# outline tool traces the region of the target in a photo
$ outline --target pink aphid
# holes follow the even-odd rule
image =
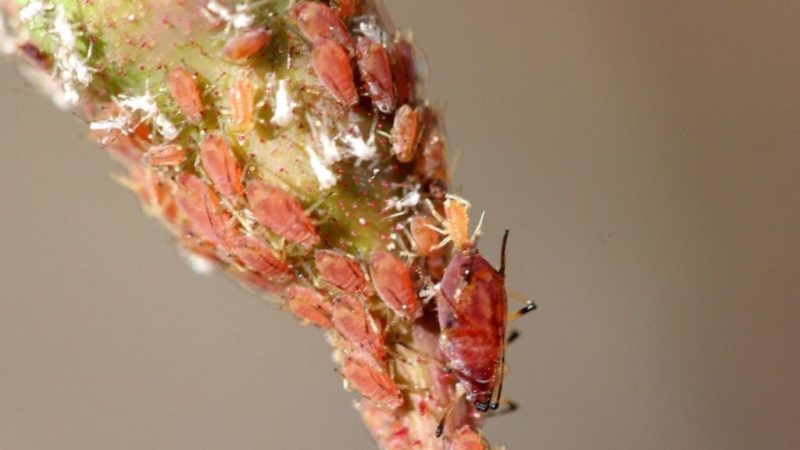
[[[366,277],[358,261],[354,258],[342,252],[334,250],[317,250],[315,253],[315,265],[321,277],[326,281],[336,287],[351,294],[362,295],[366,297],[373,295],[373,291],[370,286]]]
[[[406,104],[400,107],[397,111],[394,120],[391,132],[392,140],[392,148],[397,160],[403,163],[407,163],[413,160],[415,154],[418,141],[419,129],[419,114],[416,109]]]
[[[171,95],[178,105],[183,114],[189,122],[198,122],[202,120],[203,110],[203,105],[198,87],[194,77],[189,71],[180,67],[171,70],[167,77],[167,83],[169,91]]]
[[[236,256],[246,268],[274,282],[285,282],[291,279],[291,272],[290,267],[279,258],[269,246],[256,237],[242,234],[228,239],[228,245],[232,254]]]
[[[231,108],[231,114],[234,128],[239,131],[244,131],[252,127],[253,123],[253,118],[255,98],[255,92],[252,81],[246,74],[232,81],[228,94],[228,97]]]
[[[358,102],[358,93],[355,85],[353,72],[349,56],[341,45],[331,40],[324,40],[314,46],[312,53],[312,64],[316,73],[325,89],[339,102],[347,106],[355,106]]]
[[[383,334],[376,323],[370,318],[363,304],[354,297],[343,295],[334,300],[332,317],[334,326],[337,330],[357,352],[361,352],[369,356],[382,366],[386,358],[386,353]]]
[[[485,442],[478,433],[477,433],[468,426],[465,426],[459,429],[450,447],[450,450],[487,450],[488,448]]]
[[[278,235],[307,249],[311,248],[318,244],[320,239],[313,224],[298,201],[290,194],[280,189],[261,181],[253,181],[246,186],[246,196],[250,209],[258,222],[262,225]]]
[[[321,294],[310,288],[296,284],[292,284],[286,290],[285,294],[287,301],[287,306],[291,312],[303,320],[324,329],[329,329],[333,327],[331,320],[331,303]]]
[[[374,252],[370,261],[371,277],[380,298],[397,314],[409,320],[413,321],[422,315],[421,303],[416,292],[409,267],[400,259],[391,253],[380,251]]]
[[[321,3],[304,1],[297,4],[294,11],[298,26],[303,36],[315,46],[319,45],[322,41],[329,40],[336,42],[345,49],[348,53],[352,54],[353,50],[353,40],[350,33],[335,12],[329,7]]]
[[[421,153],[417,156],[415,167],[415,172],[424,179],[433,180],[447,180],[446,159],[446,144],[444,138],[434,132],[423,144]]]
[[[395,107],[395,94],[391,68],[387,52],[383,45],[367,37],[362,36],[358,38],[356,49],[357,61],[361,78],[374,105],[378,110],[384,113],[391,113]]]
[[[183,172],[177,176],[176,202],[179,208],[185,215],[189,221],[191,231],[212,244],[223,245],[225,236],[230,218],[229,214],[223,209],[217,196],[200,178],[187,172]]]
[[[223,55],[228,59],[234,61],[241,61],[248,58],[256,53],[269,44],[272,38],[270,31],[263,28],[250,30],[238,35],[231,37],[226,43],[223,48]]]
[[[187,160],[187,152],[183,147],[177,144],[164,144],[151,147],[144,155],[144,159],[147,164],[158,167],[171,166],[178,166]]]
[[[242,197],[243,190],[242,177],[242,171],[239,162],[224,138],[220,135],[216,134],[207,134],[201,144],[200,155],[203,168],[216,189],[221,194],[230,202],[235,203]]]
[[[403,404],[403,399],[402,394],[388,373],[375,365],[372,361],[364,359],[356,355],[346,355],[343,362],[342,372],[348,383],[365,397],[374,402],[381,407],[388,410],[395,410]]]

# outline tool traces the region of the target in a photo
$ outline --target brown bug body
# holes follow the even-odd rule
[[[187,70],[179,67],[172,70],[167,77],[167,84],[171,95],[178,105],[183,114],[189,122],[198,122],[202,119],[203,107],[199,89],[193,75]]]
[[[320,3],[310,2],[301,2],[296,6],[294,11],[298,27],[305,38],[315,46],[326,40],[330,40],[342,46],[348,53],[352,54],[354,46],[352,36],[334,11],[326,5]]]
[[[507,296],[505,288],[505,277],[480,255],[477,249],[469,248],[456,254],[446,268],[437,300],[439,322],[442,332],[440,347],[467,391],[469,398],[479,411],[486,411],[493,403],[494,392],[501,377],[507,314]]]
[[[344,359],[342,368],[342,372],[350,385],[356,389],[364,396],[383,408],[391,411],[400,407],[403,403],[403,399],[402,394],[390,376],[384,371],[375,366],[371,361],[361,358],[357,355],[347,355]]]
[[[422,215],[415,215],[410,220],[410,229],[417,252],[423,256],[429,256],[435,251],[440,242],[439,234],[432,228],[435,224],[434,220],[428,216]]]
[[[234,61],[240,61],[248,58],[256,53],[271,42],[272,36],[268,30],[262,28],[260,29],[250,30],[229,39],[225,44],[223,48],[223,55],[228,59]]]
[[[392,77],[392,71],[387,52],[383,45],[367,37],[358,37],[356,48],[357,63],[361,78],[374,105],[378,110],[384,113],[391,113],[395,107],[395,95]]]
[[[235,203],[241,198],[243,190],[242,179],[242,171],[238,161],[224,138],[217,134],[209,134],[204,139],[201,145],[200,154],[203,168],[208,176],[214,184],[217,191],[221,194],[229,201]]]
[[[322,278],[329,283],[342,290],[350,293],[367,297],[373,295],[373,291],[368,283],[366,276],[361,268],[360,264],[354,258],[341,252],[333,250],[317,250],[315,253],[315,265]]]
[[[332,40],[323,40],[314,46],[312,53],[312,65],[323,86],[337,101],[347,106],[355,106],[358,102],[358,94],[354,80],[354,76],[349,57],[344,47]]]
[[[403,163],[408,163],[414,159],[417,144],[419,128],[419,115],[417,110],[408,105],[403,105],[397,110],[394,121],[391,133],[392,139],[392,148],[397,160]]]
[[[251,210],[259,223],[278,235],[307,249],[311,248],[319,243],[320,239],[313,224],[306,214],[298,201],[290,194],[266,183],[255,181],[248,184],[246,188],[246,197]]]
[[[370,265],[372,280],[380,298],[397,314],[412,322],[422,315],[422,307],[414,286],[409,267],[395,255],[381,251],[376,251],[371,258]]]
[[[326,329],[334,328],[331,319],[331,303],[315,290],[297,284],[293,284],[286,289],[287,306],[291,312],[300,318],[321,328]]]

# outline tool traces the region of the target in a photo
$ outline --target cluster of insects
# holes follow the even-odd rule
[[[410,249],[405,253],[381,244],[359,254],[330,246],[320,231],[317,205],[307,203],[289,187],[255,176],[229,136],[255,128],[260,85],[253,84],[258,75],[247,66],[228,80],[226,98],[230,120],[226,129],[203,125],[212,109],[195,73],[182,63],[165,69],[165,89],[186,125],[203,129],[194,142],[151,139],[155,133],[144,121],[126,132],[115,130],[103,136],[104,144],[130,168],[127,183],[139,193],[144,204],[166,223],[192,255],[225,266],[242,281],[284,299],[283,306],[305,322],[326,330],[337,350],[342,378],[364,397],[358,407],[375,438],[385,448],[425,448],[401,412],[413,410],[435,436],[445,435],[452,450],[475,450],[489,448],[476,430],[479,413],[501,409],[508,322],[536,308],[531,301],[509,316],[505,281],[506,232],[499,269],[490,264],[476,248],[477,231],[469,235],[469,204],[459,197],[446,194],[446,145],[433,110],[416,98],[415,56],[411,43],[403,37],[388,38],[358,0],[339,0],[330,4],[313,1],[293,2],[287,15],[293,33],[307,45],[308,64],[325,96],[345,110],[363,110],[389,124],[388,145],[380,156],[391,156],[412,181],[422,186],[420,197],[403,210],[404,217],[389,217],[407,237]],[[265,26],[250,26],[227,37],[219,57],[242,66],[273,43],[277,32]],[[433,376],[419,377],[413,371],[424,365]]]

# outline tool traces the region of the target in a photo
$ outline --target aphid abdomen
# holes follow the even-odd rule
[[[355,84],[350,59],[344,47],[332,40],[324,40],[314,46],[312,53],[312,65],[323,86],[334,99],[346,106],[355,106],[358,102],[358,94]]]
[[[201,238],[211,243],[224,246],[224,237],[230,216],[222,208],[218,198],[210,188],[198,177],[184,171],[177,177],[176,202],[179,208],[189,220],[191,230]]]
[[[241,198],[243,190],[241,168],[238,161],[226,141],[221,135],[215,134],[209,134],[204,138],[200,152],[203,168],[208,176],[214,184],[216,190],[226,198],[230,202],[235,203]]]
[[[317,250],[315,253],[315,265],[321,276],[325,281],[340,289],[349,293],[360,295],[367,297],[373,295],[373,291],[369,285],[366,276],[361,268],[360,264],[353,258],[341,252],[333,250]]]
[[[241,261],[246,268],[255,272],[275,282],[285,282],[292,278],[289,266],[284,263],[268,246],[256,237],[245,235],[241,235],[230,239],[230,245],[232,253]]]
[[[268,229],[290,241],[309,249],[316,245],[320,241],[314,226],[303,210],[299,202],[292,196],[286,192],[260,181],[255,181],[248,184],[246,188],[246,197],[250,208],[257,221]]]
[[[234,61],[240,61],[248,58],[256,53],[271,42],[272,36],[268,30],[261,28],[259,29],[250,30],[229,39],[223,47],[223,55],[228,59]]]
[[[476,250],[456,254],[445,271],[437,301],[439,319],[442,335],[440,343],[441,349],[467,389],[470,398],[480,410],[485,410],[490,403],[502,358],[507,310],[507,299],[504,284],[504,277],[493,268]]]
[[[335,12],[328,6],[320,3],[304,1],[297,4],[294,11],[298,27],[304,37],[316,46],[326,40],[330,40],[342,46],[348,53],[352,54],[354,47],[352,36]]]
[[[233,81],[229,91],[229,102],[231,106],[231,114],[233,123],[236,130],[241,131],[249,129],[253,124],[253,115],[254,111],[255,94],[252,81],[248,78],[247,74],[245,74]]]
[[[362,352],[367,355],[381,365],[385,363],[386,357],[386,350],[384,344],[384,338],[381,331],[375,329],[367,315],[368,313],[358,300],[350,296],[345,295],[334,299],[332,314],[333,324],[337,330],[357,352]]]
[[[417,144],[419,128],[419,114],[416,109],[408,105],[403,105],[397,110],[394,121],[391,133],[392,139],[392,148],[397,160],[403,163],[411,162],[414,158]]]
[[[151,147],[145,154],[144,157],[145,162],[150,165],[159,167],[172,166],[180,166],[187,158],[187,152],[182,146],[175,144],[164,144]]]
[[[181,111],[188,121],[193,123],[198,122],[202,119],[203,105],[197,84],[192,74],[188,70],[178,67],[170,72],[167,77],[167,83],[171,95],[178,105]]]
[[[350,385],[356,389],[364,396],[387,410],[395,410],[403,404],[403,399],[402,394],[388,373],[375,365],[373,361],[359,357],[357,354],[345,356],[342,368],[342,372]]]
[[[303,320],[324,329],[329,329],[334,327],[331,321],[331,305],[329,301],[319,293],[313,289],[296,284],[292,284],[286,289],[285,294],[287,301],[287,306],[291,312]]]
[[[357,64],[359,68],[361,79],[365,84],[366,89],[372,100],[374,106],[383,113],[389,113],[393,111],[395,106],[395,94],[391,67],[386,49],[379,43],[367,37],[359,37],[356,46]]]
[[[422,307],[414,286],[409,267],[396,256],[388,252],[376,251],[371,258],[370,266],[373,283],[381,299],[397,314],[412,321],[422,316]]]

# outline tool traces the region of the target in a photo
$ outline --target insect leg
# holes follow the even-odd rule
[[[506,345],[510,345],[520,337],[520,332],[517,330],[511,330],[509,334],[506,339]]]
[[[515,402],[507,398],[500,398],[498,401],[498,409],[493,411],[488,412],[484,414],[484,417],[489,418],[496,417],[512,413],[519,409],[519,405]]]
[[[511,322],[518,319],[527,314],[537,309],[537,305],[532,301],[528,300],[525,306],[513,313],[507,318],[507,322]]]
[[[507,242],[510,231],[509,229],[506,229],[503,236],[501,248],[501,264],[498,272],[501,276],[505,277],[506,260]]]

